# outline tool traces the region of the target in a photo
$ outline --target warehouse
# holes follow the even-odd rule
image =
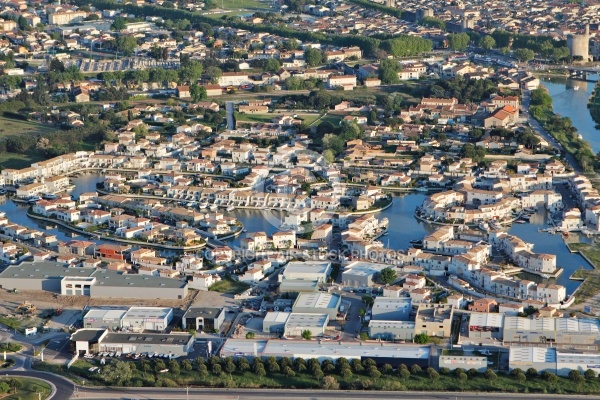
[[[189,307],[182,318],[182,329],[187,330],[195,330],[199,332],[218,332],[225,319],[225,312],[223,308],[195,307]]]
[[[451,370],[461,368],[465,370],[475,369],[479,372],[485,372],[488,367],[488,361],[487,357],[471,356],[460,356],[444,355],[440,355],[439,360],[439,368],[447,368]]]
[[[504,315],[491,313],[471,313],[469,321],[469,338],[479,339],[484,338],[490,339],[491,338],[502,339],[502,331],[504,320]]]
[[[324,336],[326,328],[329,322],[329,317],[327,314],[307,313],[291,313],[286,322],[284,328],[284,335],[287,337],[300,337],[303,332],[307,330],[311,332],[312,337]]]
[[[252,358],[256,356],[264,358],[272,356],[278,357],[302,358],[306,359],[315,358],[321,362],[325,360],[335,361],[342,357],[349,360],[356,359],[360,360],[373,359],[379,366],[388,363],[395,368],[402,364],[410,366],[417,364],[422,368],[429,368],[430,350],[429,346],[406,345],[400,346],[396,344],[357,342],[320,341],[272,340],[259,340],[255,341],[240,339],[228,339],[221,349],[219,355],[223,357],[243,357]]]
[[[392,340],[413,340],[415,329],[415,323],[408,321],[400,321],[378,320],[371,320],[369,323],[369,337],[373,339]]]
[[[600,341],[600,323],[597,319],[559,318],[541,318],[533,319],[517,317],[506,317],[505,319],[503,336],[505,341],[510,342],[533,343],[539,343],[554,342],[560,344],[589,345],[597,345]]]
[[[331,262],[327,261],[308,261],[304,262],[300,261],[293,261],[288,263],[283,272],[279,277],[280,281],[289,280],[298,280],[315,281],[319,283],[326,283],[331,271]]]
[[[324,313],[328,315],[330,320],[335,320],[341,304],[341,295],[322,292],[318,292],[316,293],[303,293],[298,296],[292,307],[292,312],[297,313]]]
[[[137,332],[140,331],[151,331],[162,332],[167,328],[173,317],[173,308],[145,307],[131,307],[125,314],[122,319],[122,328]]]
[[[382,270],[389,267],[389,265],[362,261],[354,261],[345,267],[342,273],[342,284],[347,287],[366,288],[373,286],[373,284],[377,279]]]
[[[556,355],[555,348],[543,347],[533,347],[511,346],[509,352],[509,370],[519,368],[524,371],[530,368],[534,368],[540,372],[547,371],[547,372],[556,373]]]
[[[412,302],[409,297],[392,298],[384,297],[377,297],[372,307],[372,320],[399,321],[406,321],[410,319],[411,307]]]
[[[420,304],[417,309],[417,313],[415,317],[415,334],[426,334],[430,336],[445,337],[451,337],[451,328],[453,316],[453,308],[451,305],[437,304]]]
[[[70,340],[73,353],[77,352],[79,355],[102,352],[120,352],[124,354],[135,353],[154,353],[171,355],[186,356],[193,349],[194,337],[189,334],[181,334],[127,333],[111,333],[107,330],[99,329],[80,329],[72,334]]]
[[[263,322],[263,332],[268,333],[283,333],[285,329],[285,325],[291,313],[289,312],[276,311],[266,313]]]
[[[122,328],[121,320],[127,311],[127,308],[122,308],[118,309],[91,309],[83,316],[83,324],[84,328],[116,330]]]
[[[600,354],[596,353],[576,353],[563,351],[559,349],[556,349],[557,375],[562,376],[567,376],[571,370],[579,370],[582,374],[588,369],[593,370],[596,374],[600,374]]]
[[[82,295],[94,298],[129,298],[152,299],[182,299],[186,297],[188,292],[187,283],[181,280],[168,278],[134,274],[124,274],[120,272],[110,270],[80,267],[67,267],[59,263],[46,261],[24,262],[15,266],[10,266],[0,273],[0,287],[7,290],[19,289],[24,290],[40,290],[69,295]]]
[[[108,333],[99,341],[99,352],[120,352],[124,354],[134,353],[138,354],[143,353],[153,353],[183,356],[187,356],[194,344],[194,337],[189,334],[153,334],[145,333],[141,334],[123,333]]]
[[[310,293],[319,292],[319,283],[315,280],[316,281],[300,280],[291,280],[287,279],[282,281],[279,288],[280,293],[303,293],[305,292]]]

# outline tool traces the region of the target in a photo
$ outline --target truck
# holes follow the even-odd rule
[[[339,313],[344,313],[346,309],[346,306],[345,305],[341,305],[339,311],[341,312]]]

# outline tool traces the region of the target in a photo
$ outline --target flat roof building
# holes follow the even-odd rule
[[[411,309],[412,300],[408,297],[393,298],[381,297],[377,297],[374,302],[372,308],[372,319],[375,320],[398,321],[405,321],[409,320]]]
[[[108,333],[99,341],[99,352],[120,352],[124,354],[134,353],[138,354],[143,353],[155,353],[182,356],[187,356],[189,352],[193,347],[194,341],[194,336],[186,333],[159,334],[149,333],[138,334],[132,333]]]
[[[288,279],[293,280],[301,280],[316,281],[319,283],[326,283],[331,271],[331,262],[327,261],[293,261],[288,263],[279,279],[286,280]]]
[[[297,313],[324,313],[328,315],[330,319],[335,319],[341,304],[341,295],[336,294],[321,292],[315,293],[301,293],[297,298],[292,307],[292,312]]]
[[[469,323],[469,338],[493,338],[502,339],[502,331],[504,320],[504,315],[495,313],[480,313],[474,312],[470,314]]]
[[[403,340],[412,341],[415,333],[415,322],[409,321],[400,321],[378,320],[371,320],[368,325],[369,333],[369,337],[373,339],[394,340]]]
[[[277,311],[272,312],[267,312],[263,320],[263,332],[268,333],[283,333],[285,329],[285,325],[291,313],[289,312]]]
[[[303,331],[307,330],[310,331],[313,337],[324,336],[329,320],[328,314],[322,313],[290,313],[290,314],[284,326],[284,335],[287,337],[300,337]]]
[[[134,331],[154,331],[161,332],[165,330],[173,318],[173,308],[147,307],[131,307],[125,314],[122,319],[122,328]]]
[[[270,357],[289,357],[293,359],[300,357],[305,359],[316,358],[321,362],[325,360],[331,360],[335,362],[338,358],[343,357],[349,360],[356,359],[360,360],[373,359],[379,366],[389,362],[395,368],[401,364],[412,365],[416,364],[424,368],[429,367],[430,350],[429,346],[416,346],[381,343],[322,341],[268,340],[258,340],[254,341],[241,339],[228,339],[221,349],[219,355],[223,357],[259,357],[263,358]]]
[[[83,327],[86,328],[116,330],[120,329],[122,326],[121,320],[127,311],[127,308],[120,308],[118,309],[91,309],[83,316]]]
[[[480,372],[485,372],[488,367],[488,361],[487,357],[471,356],[460,356],[446,355],[442,354],[439,358],[439,368],[447,368],[453,370],[460,368],[467,370],[473,368]]]
[[[195,330],[199,332],[212,332],[219,331],[225,319],[225,312],[223,308],[197,307],[190,307],[185,313],[181,321],[183,330]]]
[[[389,265],[385,264],[375,263],[363,261],[354,261],[345,267],[342,273],[342,283],[344,286],[364,288],[371,287],[376,280],[383,269],[390,267]]]
[[[421,304],[418,307],[415,319],[415,334],[427,334],[428,336],[447,337],[451,337],[451,329],[453,314],[453,308],[451,305],[437,304]]]

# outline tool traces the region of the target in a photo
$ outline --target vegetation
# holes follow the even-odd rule
[[[0,393],[4,393],[5,397],[2,399],[13,400],[37,400],[41,397],[43,399],[47,398],[51,392],[51,388],[49,384],[43,381],[32,378],[20,378],[0,379]]]
[[[246,290],[250,287],[248,284],[241,282],[235,280],[229,276],[228,276],[210,286],[209,290],[227,294],[240,294]]]
[[[569,248],[573,251],[581,252],[592,264],[597,269],[591,270],[578,269],[572,276],[579,279],[584,279],[584,281],[575,292],[576,299],[576,304],[580,304],[600,293],[600,272],[597,267],[600,266],[600,249],[592,245],[581,243],[569,243]]]
[[[600,90],[598,90],[598,82],[591,96],[590,97],[588,105],[592,119],[597,123],[595,124],[600,124]]]
[[[397,276],[397,274],[395,270],[389,267],[388,267],[384,269],[383,269],[380,274],[381,276],[381,280],[387,285],[391,284],[392,283],[396,280]]]
[[[216,387],[271,388],[314,388],[352,390],[399,390],[432,391],[464,391],[547,394],[551,393],[570,394],[600,394],[600,380],[588,373],[572,373],[570,377],[560,377],[550,373],[538,373],[533,369],[525,372],[518,370],[510,374],[496,373],[490,370],[480,373],[474,369],[467,371],[460,368],[451,372],[445,369],[438,371],[422,368],[417,365],[400,365],[395,372],[391,365],[378,365],[371,359],[349,361],[343,358],[334,361],[326,360],[321,363],[317,359],[283,358],[278,360],[273,357],[254,360],[212,357],[207,360],[202,359],[177,361],[147,360],[136,362],[112,361],[101,369],[100,373],[88,371],[96,363],[78,359],[69,370],[86,378],[86,384],[115,386],[120,385],[139,387],[182,387],[188,385]],[[51,370],[66,373],[66,367],[52,366]],[[167,368],[169,372],[159,372]],[[38,363],[38,367],[46,365]]]
[[[21,350],[22,346],[20,344],[12,342],[7,342],[9,343],[0,343],[0,353],[5,351],[8,352],[17,352]]]

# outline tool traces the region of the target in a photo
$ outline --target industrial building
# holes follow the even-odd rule
[[[133,307],[125,308],[94,308],[87,311],[83,318],[84,328],[93,329],[107,329],[112,331],[121,330],[129,330],[137,332],[146,331],[153,331],[160,332],[164,331],[172,320],[173,316],[173,308],[151,307]]]
[[[583,345],[596,345],[600,343],[600,323],[597,319],[577,318],[540,318],[532,319],[512,316],[504,318],[503,338],[505,342],[536,343],[549,343]]]
[[[504,315],[495,313],[471,313],[469,321],[469,330],[468,334],[469,338],[479,339],[482,338],[491,338],[502,339],[502,332],[504,317]]]
[[[453,370],[460,368],[465,369],[463,370],[475,369],[479,372],[485,372],[488,367],[488,361],[487,357],[473,356],[458,356],[446,355],[442,354],[439,358],[439,368],[447,368]]]
[[[405,321],[409,320],[411,309],[412,300],[408,297],[393,298],[383,297],[377,297],[375,300],[371,311],[373,320],[400,321]]]
[[[378,277],[382,270],[390,266],[386,264],[375,263],[363,261],[354,261],[345,267],[342,273],[342,283],[344,286],[351,287],[364,288],[371,287]]]
[[[190,330],[192,329],[198,331],[210,332],[219,331],[225,319],[225,313],[224,309],[220,308],[196,307],[190,307],[185,313],[181,321],[182,329],[186,330]]]
[[[328,315],[329,319],[336,319],[342,300],[340,295],[322,292],[315,293],[303,293],[298,296],[292,307],[292,313],[324,313]]]
[[[83,327],[90,329],[106,329],[114,331],[122,328],[121,320],[127,311],[127,308],[122,308],[120,309],[91,309],[84,314],[83,321]]]
[[[145,333],[141,334],[131,333],[111,333],[107,330],[97,329],[80,329],[71,335],[71,348],[73,352],[80,355],[92,353],[105,352],[120,352],[124,354],[134,353],[138,354],[145,353],[153,353],[182,356],[187,356],[193,347],[194,337],[188,334],[163,334]]]
[[[303,331],[307,330],[310,331],[313,337],[324,336],[329,320],[328,314],[306,313],[290,313],[284,327],[284,335],[287,337],[300,337]]]
[[[145,307],[131,307],[125,314],[122,319],[122,328],[126,330],[139,331],[154,331],[161,332],[165,330],[173,318],[173,308]]]
[[[187,283],[181,280],[147,275],[129,274],[111,270],[80,267],[67,267],[60,263],[45,261],[36,261],[34,262],[24,262],[15,266],[10,266],[0,273],[0,287],[9,290],[17,289],[22,290],[40,290],[69,295],[88,296],[94,298],[184,299],[188,292]]]
[[[400,321],[378,320],[371,320],[368,325],[369,331],[369,337],[373,339],[392,340],[413,340],[415,332],[415,322],[409,321]]]
[[[593,353],[577,352],[564,350],[554,347],[544,347],[514,346],[510,348],[509,357],[509,370],[519,368],[523,370],[530,368],[534,368],[540,372],[545,371],[554,373],[560,376],[568,376],[569,372],[573,370],[578,370],[583,374],[588,368],[600,374],[600,353]]]
[[[273,312],[267,312],[263,320],[263,332],[268,333],[283,333],[285,329],[285,325],[291,312],[275,311]]]
[[[453,314],[453,308],[451,305],[439,304],[421,304],[418,307],[415,319],[415,334],[426,334],[430,336],[445,337],[450,337]]]
[[[340,356],[349,360],[356,359],[360,360],[373,359],[379,366],[389,362],[395,368],[402,364],[411,366],[416,364],[423,368],[429,367],[430,351],[429,346],[414,346],[380,343],[322,341],[260,340],[228,339],[224,344],[219,353],[220,357],[244,357],[248,358],[259,357],[263,358],[270,357],[310,358],[316,358],[321,362],[325,360],[331,360],[335,362]]]
[[[281,275],[279,275],[280,282],[287,280],[294,280],[315,281],[319,283],[326,283],[331,271],[331,262],[327,261],[308,261],[304,262],[300,261],[292,261],[287,264]]]

